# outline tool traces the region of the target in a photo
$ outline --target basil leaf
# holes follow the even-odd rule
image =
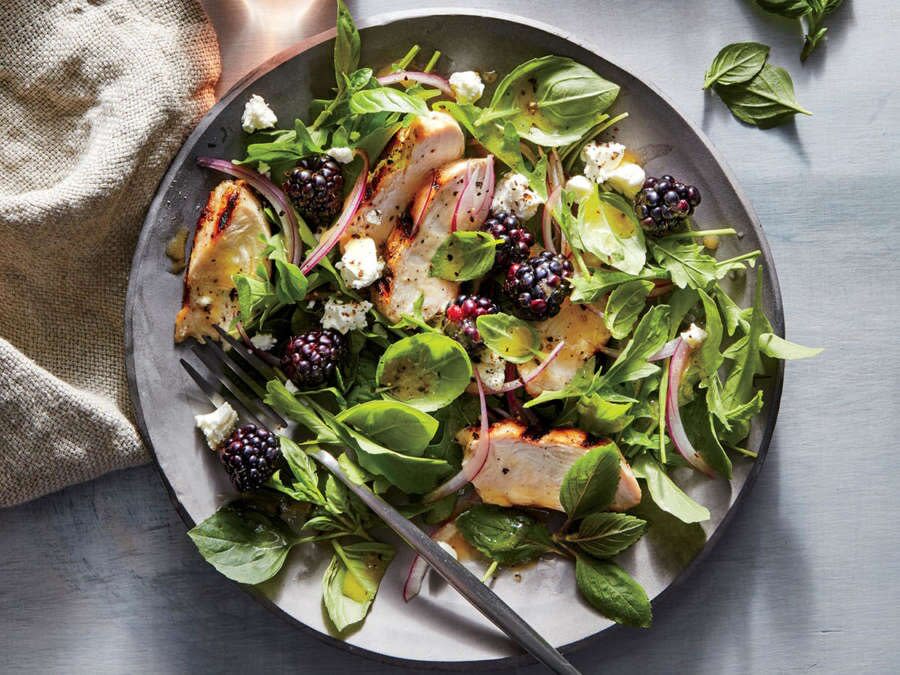
[[[284,417],[302,425],[315,435],[317,442],[334,445],[341,443],[341,437],[313,410],[309,407],[299,402],[295,396],[278,380],[270,380],[266,387],[267,393],[263,401]]]
[[[472,366],[465,349],[457,342],[446,336],[435,333],[421,333],[400,340],[389,346],[379,361],[376,373],[377,384],[388,389],[388,396],[426,412],[440,409],[449,404],[464,392],[472,376]]]
[[[621,454],[616,444],[611,442],[601,446],[593,448],[576,460],[565,475],[560,488],[560,501],[566,513],[571,520],[582,518],[590,512],[607,508],[612,500],[619,482]]]
[[[610,558],[625,550],[636,542],[643,534],[647,525],[646,521],[630,515],[619,513],[593,513],[583,519],[576,534],[568,535],[566,541],[575,543],[585,552],[596,558]]]
[[[756,0],[757,5],[767,12],[779,15],[788,18],[797,18],[804,15],[810,11],[810,5],[808,0]]]
[[[360,56],[360,36],[350,13],[343,0],[337,0],[337,17],[336,26],[337,32],[334,49],[334,65],[336,82],[339,94],[345,90],[345,78],[356,70]]]
[[[759,340],[759,347],[761,352],[773,358],[788,360],[809,358],[817,355],[824,350],[821,348],[812,348],[803,346],[786,340],[772,333],[761,333]]]
[[[715,83],[722,85],[730,85],[745,82],[756,76],[764,66],[769,55],[770,47],[756,42],[733,43],[722,48],[714,59],[709,69],[706,73],[703,88],[706,89]]]
[[[295,480],[291,487],[295,494],[294,498],[300,501],[306,501],[321,506],[325,506],[326,500],[318,486],[318,477],[316,465],[306,452],[286,436],[279,436],[281,451]]]
[[[221,508],[214,514],[191,529],[188,534],[205,560],[215,567],[224,576],[240,583],[257,584],[271,578],[280,570],[289,551],[295,542],[285,526],[280,525],[265,515],[256,511],[244,510],[229,505]]]
[[[646,247],[642,228],[634,215],[633,209],[619,194],[600,192],[595,188],[593,194],[580,205],[575,225],[574,240],[569,240],[572,245],[596,256],[603,262],[631,275],[640,275],[646,261]]]
[[[405,454],[421,456],[438,429],[438,421],[429,415],[415,408],[399,402],[383,400],[373,400],[368,402],[361,403],[338,414],[337,419],[355,428],[361,433],[379,444]]]
[[[584,133],[601,120],[602,113],[612,105],[619,93],[619,87],[601,77],[589,68],[571,59],[558,56],[546,56],[524,62],[508,73],[497,86],[490,105],[489,113],[502,113],[513,125],[520,136],[539,145],[554,147],[578,141]]]
[[[643,378],[659,371],[659,367],[647,362],[648,358],[661,348],[668,338],[669,307],[665,305],[658,305],[651,308],[641,319],[635,331],[632,339],[606,373],[598,378],[593,389],[598,390],[604,388],[609,388],[621,383]]]
[[[456,518],[455,524],[470,545],[489,558],[507,566],[521,564],[535,559],[543,554],[554,550],[554,545],[546,526],[521,512],[492,505],[480,504],[467,510]]]
[[[365,89],[354,93],[350,99],[350,111],[357,114],[366,114],[386,112],[408,113],[422,116],[428,112],[427,106],[423,100],[400,90],[387,87],[380,87],[373,89]]]
[[[283,304],[294,304],[303,300],[306,296],[308,285],[307,279],[296,265],[276,258],[274,262],[276,270],[274,289],[277,300]]]
[[[503,313],[480,315],[476,320],[476,326],[479,333],[486,346],[503,359],[512,363],[524,363],[533,359],[540,346],[540,337],[532,325],[516,317]]]
[[[394,550],[390,545],[374,542],[361,542],[342,546],[333,540],[335,553],[323,577],[323,599],[329,618],[339,632],[363,620],[367,614],[377,592],[378,587],[387,567],[393,558]]]
[[[605,616],[618,623],[638,627],[649,627],[652,621],[652,612],[649,600],[643,588],[620,567],[610,562],[598,561],[586,556],[580,555],[576,557],[576,581],[578,588],[587,601]]]
[[[654,459],[650,455],[645,453],[632,460],[631,467],[636,476],[645,480],[651,496],[657,506],[685,523],[694,523],[709,520],[710,516],[708,509],[695,501],[682,491],[667,474],[663,467]]]
[[[616,339],[622,339],[630,333],[646,303],[646,299],[655,285],[649,281],[633,280],[620,285],[611,292],[604,311],[604,321],[612,336]]]
[[[808,115],[813,115],[796,101],[792,79],[785,69],[766,64],[755,78],[742,84],[717,87],[717,91],[734,116],[746,123],[764,128],[770,128],[784,123],[798,113]]]
[[[430,276],[436,277],[450,281],[467,281],[480,278],[493,268],[496,247],[500,240],[495,240],[488,232],[478,231],[454,231],[440,245],[431,260]]]

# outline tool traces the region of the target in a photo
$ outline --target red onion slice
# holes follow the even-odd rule
[[[711,478],[716,475],[689,440],[683,425],[678,404],[678,394],[682,377],[692,350],[687,341],[679,336],[675,341],[677,343],[669,365],[668,387],[666,403],[666,421],[667,431],[676,448],[688,463]]]
[[[401,70],[378,77],[377,80],[381,85],[386,86],[399,83],[410,82],[415,82],[438,89],[445,95],[449,97],[455,98],[448,80],[439,75],[417,71],[409,71]]]
[[[482,222],[486,219],[491,208],[495,187],[495,168],[493,155],[486,156],[487,164],[482,184],[483,194],[482,204],[474,211],[473,216],[476,222]]]
[[[564,185],[565,177],[561,162],[555,148],[548,154],[548,162],[547,181],[549,192],[557,188],[561,189]]]
[[[472,180],[471,162],[466,162],[466,171],[464,177],[463,184],[456,201],[452,216],[450,229],[451,233],[457,231],[457,226],[460,208],[463,203],[469,196],[470,187],[475,185]]]
[[[435,195],[436,191],[434,180],[434,171],[431,172],[431,180],[429,184],[429,191],[423,201],[422,199],[422,205],[418,212],[413,215],[413,231],[417,230]]]
[[[476,450],[472,457],[466,462],[458,473],[443,484],[435,489],[423,498],[426,503],[433,502],[457,491],[476,478],[484,466],[490,453],[490,444],[489,423],[485,391],[480,377],[477,370],[473,370],[474,377],[478,391],[481,417],[480,434]]]
[[[425,576],[429,568],[427,561],[417,554],[413,560],[408,573],[403,589],[403,597],[405,602],[408,602],[419,594]],[[437,542],[446,542],[457,533],[457,529],[454,520],[446,523],[431,534],[431,538]]]
[[[290,261],[294,264],[298,264],[302,250],[302,243],[299,237],[299,224],[292,206],[283,192],[269,179],[257,172],[242,165],[237,165],[228,160],[208,157],[198,157],[196,161],[199,166],[212,169],[244,180],[269,201],[279,217],[285,240],[285,247],[288,253]]]
[[[479,181],[473,179],[471,162],[467,163],[463,184],[455,204],[451,222],[451,232],[455,232],[458,227],[458,218],[463,217],[470,217],[474,223],[483,222],[489,212],[493,196],[495,179],[494,166],[494,159],[492,155],[485,157],[486,163],[485,171],[479,188]],[[475,198],[479,193],[481,189],[482,198],[478,205],[474,205]]]
[[[309,255],[300,267],[301,272],[306,275],[330,252],[343,236],[356,213],[364,197],[369,168],[369,161],[365,152],[357,148],[353,153],[362,158],[363,164],[354,186],[344,203],[344,207],[335,225],[327,232],[325,237]]]
[[[487,393],[492,394],[506,393],[511,392],[529,383],[538,377],[560,353],[565,345],[565,340],[559,342],[543,361],[532,371],[523,377],[512,380],[505,383],[497,390],[488,391]]]
[[[660,361],[673,355],[681,338],[677,337],[664,345],[656,352],[647,359],[650,362]]]
[[[544,248],[552,253],[557,253],[553,237],[553,210],[558,207],[560,201],[562,188],[557,185],[551,192],[546,202],[543,207],[542,220],[542,232]]]

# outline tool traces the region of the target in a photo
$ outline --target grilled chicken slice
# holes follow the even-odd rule
[[[184,284],[183,305],[176,318],[175,335],[176,343],[192,337],[202,342],[208,337],[218,340],[214,325],[228,327],[238,312],[237,293],[232,278],[234,274],[254,274],[261,263],[268,267],[269,263],[264,253],[267,243],[261,235],[270,238],[271,232],[259,200],[243,181],[226,180],[219,184],[211,193],[198,221]]]
[[[573,303],[567,299],[556,316],[533,325],[541,337],[542,344],[541,349],[546,353],[553,349],[561,339],[567,342],[559,354],[538,377],[526,384],[526,391],[534,397],[546,390],[560,390],[572,381],[579,369],[608,342],[610,335],[602,318],[586,306]],[[535,360],[519,365],[518,369],[521,377],[525,376],[539,365]]]
[[[490,427],[491,449],[485,466],[472,482],[483,502],[503,506],[523,506],[562,510],[559,493],[564,476],[574,462],[591,448],[606,444],[606,440],[592,445],[583,431],[571,428],[552,430],[540,438],[529,437],[524,426],[514,421],[502,421]],[[637,505],[641,499],[641,490],[629,465],[622,456],[620,467],[620,480],[610,509],[622,512]],[[466,460],[472,455],[478,441],[478,427],[470,427],[460,431],[456,440],[463,446]]]
[[[472,184],[482,186],[490,160],[481,158],[455,161],[434,172],[432,180],[421,186],[413,205],[413,213],[425,208],[419,227],[401,225],[392,231],[385,245],[386,272],[383,279],[373,287],[373,300],[377,308],[391,321],[398,321],[403,314],[411,314],[421,293],[424,297],[421,313],[426,321],[440,313],[458,295],[459,283],[429,276],[431,261],[437,249],[450,233],[454,209],[469,170]],[[485,197],[481,189],[471,190],[471,203],[460,205],[457,223],[458,230],[477,230],[483,223],[473,215]]]
[[[416,118],[406,127],[397,132],[384,151],[370,178],[367,195],[343,237],[342,244],[354,237],[371,237],[380,248],[408,208],[417,191],[434,170],[464,155],[464,136],[457,122],[448,114],[440,112],[430,112]]]

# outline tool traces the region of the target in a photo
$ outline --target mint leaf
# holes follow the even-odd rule
[[[305,299],[308,286],[307,278],[303,275],[298,266],[286,261],[276,258],[274,262],[276,270],[274,289],[278,302],[285,305],[294,304]]]
[[[652,621],[652,612],[649,600],[643,588],[623,570],[613,563],[595,560],[587,556],[579,555],[576,559],[576,581],[578,588],[587,601],[605,616],[618,623],[638,627],[649,627]]]
[[[646,528],[646,521],[630,515],[619,513],[593,513],[583,519],[576,534],[566,536],[566,541],[575,543],[585,552],[596,558],[610,558],[620,553],[635,543],[643,534]]]
[[[294,482],[291,487],[293,492],[292,497],[300,501],[306,501],[321,506],[325,506],[326,500],[318,486],[318,477],[316,465],[303,449],[286,436],[280,436],[279,438],[282,455],[285,459],[294,478]]]
[[[560,488],[560,501],[570,520],[580,519],[590,512],[607,508],[612,500],[619,482],[620,466],[620,452],[614,442],[593,448],[576,460],[566,473]]]
[[[456,518],[456,525],[468,543],[490,559],[507,566],[521,564],[535,559],[543,554],[554,550],[554,545],[546,526],[521,512],[492,505],[480,504],[467,510]]]
[[[655,285],[649,281],[635,280],[626,282],[613,290],[610,294],[604,312],[604,321],[612,336],[616,339],[622,339],[630,333],[646,303],[646,299]]]

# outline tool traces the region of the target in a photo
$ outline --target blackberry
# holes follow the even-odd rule
[[[523,227],[519,218],[513,214],[502,211],[490,213],[484,224],[483,228],[487,231],[496,239],[500,239],[503,243],[496,246],[495,259],[495,267],[499,269],[506,269],[510,264],[524,261],[530,256],[530,249],[534,242],[534,236]]]
[[[509,267],[504,285],[503,290],[512,312],[520,318],[527,320],[540,321],[556,315],[560,311],[561,305],[572,289],[568,280],[573,272],[572,264],[562,255],[545,251],[521,263],[514,263]]]
[[[344,180],[340,163],[327,155],[313,155],[301,159],[293,170],[286,177],[283,188],[303,218],[315,228],[323,228],[329,226],[337,214],[341,211]]]
[[[694,210],[701,202],[700,192],[696,187],[679,182],[670,175],[664,175],[659,178],[647,177],[644,184],[635,201],[635,212],[644,230],[652,235],[659,236],[676,231],[687,217],[693,214]]]
[[[462,344],[467,350],[472,351],[476,350],[482,346],[483,342],[476,326],[477,317],[484,315],[497,313],[499,309],[492,299],[487,297],[474,295],[463,295],[458,296],[447,308],[445,313],[448,322],[446,328],[448,334]]]
[[[281,363],[282,370],[297,387],[309,389],[322,385],[332,376],[347,354],[347,341],[341,333],[331,329],[311,330],[294,336],[286,344]]]
[[[260,488],[281,465],[282,457],[278,440],[272,432],[253,424],[247,424],[235,430],[219,451],[219,457],[236,488],[242,492]]]

